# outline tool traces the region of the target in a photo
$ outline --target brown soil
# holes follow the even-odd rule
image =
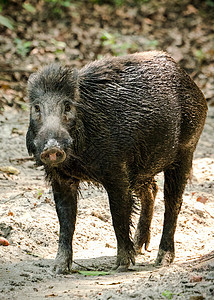
[[[0,118],[1,126],[0,138],[2,142],[0,154],[1,165],[14,167],[21,172],[17,175],[12,175],[4,172],[0,173],[1,192],[0,219],[0,229],[1,235],[8,239],[10,246],[0,246],[0,283],[1,299],[42,299],[48,297],[78,299],[127,299],[131,298],[142,299],[183,299],[212,299],[214,288],[214,245],[213,241],[214,205],[214,181],[213,126],[214,108],[211,106],[205,128],[195,154],[193,179],[186,189],[182,210],[179,217],[177,231],[175,236],[176,250],[175,262],[169,267],[155,268],[154,263],[161,235],[164,208],[162,190],[162,174],[156,177],[159,187],[152,227],[152,237],[149,250],[137,257],[137,262],[128,273],[113,273],[103,276],[84,276],[80,274],[56,275],[52,274],[51,267],[57,250],[58,236],[58,222],[50,189],[45,183],[42,169],[34,167],[34,162],[28,159],[28,155],[25,147],[25,137],[28,115],[24,112],[19,112],[8,108]],[[74,240],[74,262],[73,266],[75,270],[84,270],[88,268],[92,270],[110,271],[116,257],[116,243],[106,194],[104,190],[91,187],[83,186],[78,209],[78,218]],[[137,216],[133,216],[135,224]]]
[[[11,17],[16,23],[13,31],[0,26],[0,55],[0,128],[0,215],[0,235],[8,239],[10,246],[0,246],[0,299],[44,299],[48,298],[63,299],[175,299],[214,299],[214,229],[214,141],[213,136],[214,128],[213,85],[214,81],[213,38],[213,8],[206,4],[213,1],[168,0],[143,2],[141,6],[123,7],[100,6],[89,1],[73,1],[70,7],[62,10],[58,18],[52,14],[45,1],[29,1],[37,8],[33,14],[22,7],[22,1],[10,1],[1,14]],[[25,88],[28,75],[48,62],[57,61],[79,68],[87,62],[107,54],[118,55],[151,49],[166,50],[183,66],[203,91],[209,103],[209,113],[206,124],[195,154],[192,182],[187,186],[175,236],[176,252],[175,262],[169,267],[155,268],[154,264],[161,236],[164,209],[163,200],[163,178],[162,173],[156,177],[159,187],[152,226],[152,236],[149,249],[137,257],[136,264],[126,273],[114,273],[110,271],[116,258],[116,243],[106,194],[104,190],[89,186],[83,185],[78,207],[77,223],[73,245],[74,249],[74,270],[96,270],[110,272],[106,276],[87,276],[77,273],[55,276],[51,270],[57,249],[59,227],[50,187],[45,184],[42,168],[35,168],[33,160],[29,159],[25,144],[25,136],[28,123],[27,98]],[[25,54],[23,46],[19,51],[14,38],[19,38],[22,42],[31,41],[31,45]],[[107,42],[101,38],[109,32]],[[137,216],[135,215],[132,222],[136,224]],[[20,174],[10,174],[18,170]],[[16,170],[9,170],[11,166]]]

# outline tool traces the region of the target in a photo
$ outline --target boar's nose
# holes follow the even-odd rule
[[[44,164],[51,165],[56,165],[61,163],[65,160],[66,156],[65,152],[61,149],[54,147],[55,148],[50,148],[43,151],[40,156],[41,160]]]

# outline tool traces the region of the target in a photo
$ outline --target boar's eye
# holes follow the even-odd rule
[[[35,112],[38,112],[36,113],[40,112],[40,106],[38,104],[34,106]]]
[[[66,102],[68,103],[65,103],[65,109],[64,107],[65,111],[66,112],[70,112],[71,111],[71,107],[70,103]]]

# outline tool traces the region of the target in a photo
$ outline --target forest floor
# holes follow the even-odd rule
[[[163,179],[161,174],[156,177],[159,186],[152,226],[152,234],[151,243],[148,250],[137,257],[136,265],[131,267],[129,272],[118,274],[110,271],[116,258],[116,242],[111,219],[107,197],[104,190],[93,187],[82,186],[82,191],[79,201],[77,223],[73,244],[74,252],[73,270],[96,270],[110,272],[107,276],[86,276],[77,273],[65,275],[54,275],[51,270],[57,249],[58,237],[58,221],[50,188],[45,183],[42,169],[35,166],[33,161],[29,159],[25,144],[25,134],[27,129],[28,117],[27,112],[18,112],[12,108],[6,108],[4,114],[0,115],[1,131],[0,161],[2,166],[11,166],[20,172],[19,174],[0,173],[1,192],[0,219],[0,236],[4,236],[10,242],[10,246],[0,246],[0,285],[1,299],[44,299],[50,297],[66,299],[156,299],[213,299],[214,294],[214,245],[213,241],[214,233],[214,142],[213,138],[214,124],[214,106],[210,108],[205,128],[195,153],[192,183],[188,184],[184,196],[184,202],[179,216],[177,230],[175,235],[176,255],[175,262],[169,267],[155,268],[154,263],[158,248],[162,229],[164,209],[163,198]],[[136,214],[133,218],[136,225]]]
[[[62,10],[60,17],[48,16],[45,1],[31,1],[36,8],[30,15],[29,11],[19,6],[24,1],[10,1],[11,5],[4,10],[5,16],[10,16],[15,22],[15,30],[0,28],[1,55],[0,60],[0,187],[0,234],[10,242],[10,246],[0,246],[0,289],[1,299],[114,299],[187,299],[192,300],[213,299],[214,295],[214,152],[214,109],[213,105],[214,93],[214,50],[213,43],[214,31],[213,7],[200,6],[200,1],[168,1],[151,1],[140,6],[112,8],[108,6],[72,4],[68,11]],[[94,187],[83,185],[78,207],[77,224],[73,243],[74,253],[73,268],[77,273],[56,276],[51,269],[57,251],[59,226],[50,187],[45,183],[42,169],[35,166],[34,161],[29,159],[25,144],[25,136],[28,124],[28,102],[26,92],[26,80],[29,74],[48,62],[57,60],[74,67],[79,68],[89,61],[107,54],[118,55],[153,49],[166,50],[183,66],[203,91],[208,101],[209,111],[205,127],[194,156],[192,183],[187,186],[175,236],[176,254],[174,263],[169,267],[156,268],[154,264],[161,236],[164,210],[163,197],[163,178],[162,173],[156,177],[159,187],[152,224],[152,236],[150,245],[148,250],[137,256],[135,266],[131,266],[128,273],[113,273],[111,268],[116,258],[116,244],[107,197],[105,191]],[[107,275],[91,276],[78,273],[89,269],[109,272]],[[133,223],[136,224],[137,215],[133,215]],[[31,40],[31,44],[24,43]]]

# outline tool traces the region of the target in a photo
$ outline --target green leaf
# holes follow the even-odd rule
[[[12,30],[14,28],[13,24],[8,18],[1,15],[0,16],[0,24]]]
[[[110,40],[114,39],[114,35],[111,34],[107,32],[104,32],[102,36],[101,35],[101,40]]]
[[[101,271],[78,271],[79,274],[86,276],[100,276],[109,275],[109,272]]]
[[[31,46],[32,42],[30,41],[25,42],[23,43],[23,47],[27,48]]]
[[[22,43],[21,39],[17,38],[14,39],[14,40],[17,45],[23,44]]]
[[[206,4],[211,7],[213,8],[214,7],[214,3],[213,0],[206,0]]]
[[[168,299],[172,299],[173,295],[173,293],[168,290],[165,291],[161,294]]]
[[[30,49],[30,47],[32,43],[31,41],[25,41],[18,38],[15,38],[14,41],[16,45],[16,52],[22,56],[24,57],[29,53]]]
[[[24,9],[25,9],[29,12],[31,13],[35,13],[36,12],[36,8],[30,4],[29,3],[25,3],[22,5]]]
[[[67,1],[62,2],[62,6],[67,7],[68,7],[72,4],[70,2],[72,1],[69,0]]]

